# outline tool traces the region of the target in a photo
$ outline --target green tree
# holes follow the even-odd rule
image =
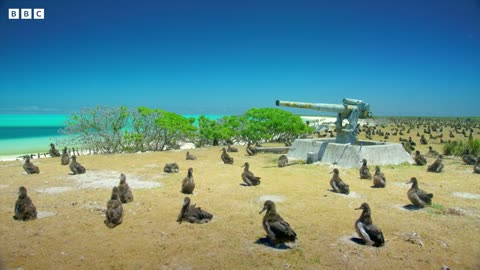
[[[131,130],[125,132],[124,137],[128,140],[131,151],[144,151],[148,150],[155,151],[163,151],[168,149],[177,148],[180,141],[192,141],[194,137],[196,129],[193,124],[195,120],[194,118],[186,118],[181,115],[163,110],[157,109],[152,109],[145,107],[138,107],[136,111],[131,113]]]
[[[180,142],[185,142],[192,141],[195,135],[196,128],[193,124],[195,118],[186,118],[178,114],[157,109],[152,109],[145,107],[140,107],[135,110],[130,112],[126,107],[115,108],[102,106],[92,108],[83,109],[78,113],[74,113],[67,118],[66,125],[62,132],[69,135],[69,143],[85,147],[101,153],[113,153],[139,151],[161,151],[178,147]]]
[[[178,148],[180,142],[193,141],[197,128],[193,125],[196,119],[192,118],[186,118],[181,115],[172,112],[168,112],[164,110],[156,110],[159,116],[155,121],[155,126],[160,133],[163,143],[160,149],[162,151],[164,150]]]
[[[220,143],[224,143],[229,140],[240,140],[239,129],[241,125],[240,118],[237,116],[224,116],[216,121],[208,118],[202,115],[198,119],[198,145],[202,146],[208,144],[206,145],[214,144],[214,140]]]
[[[124,146],[124,139],[123,132],[128,122],[129,113],[127,108],[122,106],[117,108],[102,106],[96,106],[98,107],[82,109],[79,113],[75,113],[68,116],[66,122],[65,121],[66,126],[62,131],[62,133],[69,134],[70,142],[77,146],[79,144],[88,148],[105,153],[116,153],[122,151]]]
[[[270,141],[278,141],[285,142],[288,140],[292,140],[301,135],[311,133],[313,129],[304,124],[300,117],[281,109],[275,108],[252,108],[247,111],[241,120],[241,135],[244,140],[251,142],[256,142],[261,140]]]
[[[311,128],[305,125],[300,118],[289,112],[276,108],[250,109],[242,116],[225,116],[216,122],[201,115],[198,121],[198,131],[194,124],[195,118],[186,118],[181,115],[163,110],[140,107],[130,112],[126,107],[116,108],[101,106],[91,109],[84,109],[68,117],[64,133],[70,134],[71,142],[77,145],[80,144],[86,147],[102,153],[111,153],[141,151],[162,151],[177,148],[180,142],[189,142],[194,141],[196,136],[199,146],[217,141],[223,143],[229,140],[236,141],[242,140],[250,142],[265,141],[282,141],[291,140],[300,135],[312,132]]]
[[[212,120],[208,118],[203,115],[201,115],[198,119],[198,145],[200,146],[212,144],[215,139],[218,140],[220,136],[219,132],[220,124],[217,123],[217,121]]]
[[[225,116],[220,119],[219,118],[219,123],[221,126],[220,130],[221,136],[220,138],[224,141],[222,142],[231,141],[237,141],[241,140],[240,129],[241,131],[242,123],[242,117],[237,116],[233,115],[234,116]]]
[[[131,128],[125,131],[124,136],[127,142],[127,147],[124,149],[127,151],[144,151],[151,150],[155,151],[158,150],[160,142],[159,135],[156,135],[155,120],[159,115],[153,110],[149,108],[145,107],[139,107],[134,111],[132,111],[131,115],[130,124]]]

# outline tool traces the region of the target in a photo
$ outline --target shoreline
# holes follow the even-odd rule
[[[57,150],[61,152],[65,146],[71,148],[71,145],[65,145],[65,139],[69,136],[64,134],[46,135],[35,134],[38,136],[30,137],[8,137],[0,139],[0,161],[8,161],[21,159],[21,156],[30,155],[34,154],[34,158],[38,158],[38,154],[42,156],[46,153],[48,158],[49,157],[48,153],[50,148],[50,143],[54,143]],[[63,128],[65,119],[69,115],[57,114],[53,115],[19,114],[0,114],[0,127],[5,128],[31,128],[54,127]],[[226,115],[218,114],[185,114],[181,116],[188,118],[195,118],[197,122],[198,117],[203,116],[213,120],[217,120]],[[35,132],[35,130],[31,131],[25,131],[27,135]],[[85,154],[89,154],[88,153],[85,149]],[[78,146],[72,146],[76,148]]]
[[[33,155],[33,159],[38,159],[38,154],[40,154],[40,158],[50,157],[48,153],[50,147],[50,143],[54,143],[57,150],[61,151],[65,145],[61,144],[63,138],[64,140],[67,135],[60,135],[56,136],[51,136],[27,138],[9,139],[0,140],[0,162],[5,161],[21,160],[24,155]],[[334,129],[336,117],[330,116],[321,116],[299,115],[303,122],[309,121],[309,125],[316,130],[314,132],[324,129]],[[195,149],[193,143],[188,142],[186,143],[182,143],[180,149]],[[376,119],[359,119],[359,124],[363,125],[366,123],[375,123]],[[87,150],[75,148],[80,151],[80,155],[91,155]]]
[[[14,159],[19,156],[34,154],[36,158],[39,152],[41,156],[42,155],[49,152],[50,147],[50,143],[55,143],[57,150],[61,151],[64,147],[59,147],[58,142],[66,137],[63,135],[56,136],[52,136],[34,137],[28,138],[6,139],[0,140],[0,161],[6,160],[7,156],[10,161],[12,156],[15,157]]]

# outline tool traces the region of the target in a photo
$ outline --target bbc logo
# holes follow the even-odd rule
[[[13,9],[9,9],[9,19],[33,19],[42,19],[42,21],[45,17],[45,13],[43,8],[37,8],[32,10],[32,9],[25,8],[19,9],[11,8]]]

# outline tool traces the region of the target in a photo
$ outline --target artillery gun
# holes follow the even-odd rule
[[[337,113],[337,118],[335,123],[336,127],[336,143],[345,144],[354,144],[357,142],[358,128],[358,118],[362,119],[371,117],[371,109],[369,104],[361,100],[345,98],[343,100],[343,104],[306,103],[302,102],[285,101],[277,100],[275,105],[280,106],[309,109],[326,112],[332,112]],[[343,124],[344,120],[349,120],[344,126]]]
[[[288,151],[287,156],[289,161],[303,160],[309,163],[319,161],[345,167],[356,167],[360,166],[360,161],[364,159],[368,160],[369,164],[375,165],[399,164],[406,162],[413,164],[413,159],[404,149],[401,144],[396,143],[361,140],[357,140],[358,130],[358,120],[371,117],[371,109],[369,104],[360,100],[344,98],[342,104],[305,103],[301,102],[282,101],[277,100],[275,105],[280,106],[309,109],[326,112],[333,112],[338,114],[335,122],[337,134],[335,140],[323,138],[311,139],[296,139]]]

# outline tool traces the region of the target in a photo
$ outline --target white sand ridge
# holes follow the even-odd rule
[[[282,202],[286,199],[285,196],[271,195],[264,195],[260,197],[259,197],[257,201],[262,202],[264,202],[268,200],[275,202]]]
[[[480,199],[480,194],[469,193],[463,192],[453,192],[452,194],[453,196],[467,199],[478,199],[476,200]]]

